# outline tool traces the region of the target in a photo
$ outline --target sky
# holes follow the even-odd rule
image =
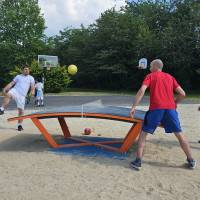
[[[39,5],[41,9],[41,12],[44,14],[46,28],[45,32],[47,36],[52,36],[58,34],[60,30],[62,30],[67,27],[79,28],[82,23],[85,27],[86,26],[95,22],[95,20],[99,18],[102,12],[106,10],[115,6],[118,10],[121,6],[125,5],[125,0],[39,0]]]

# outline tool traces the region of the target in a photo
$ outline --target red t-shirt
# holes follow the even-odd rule
[[[176,105],[174,99],[174,91],[179,85],[175,79],[175,78],[170,75],[170,74],[159,71],[155,72],[153,72],[147,75],[144,80],[142,85],[146,85],[150,90],[150,110],[161,109],[175,109],[176,107]]]

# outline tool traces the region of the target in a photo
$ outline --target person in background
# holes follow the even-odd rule
[[[39,106],[44,106],[44,99],[43,92],[44,86],[42,82],[38,81],[37,81],[35,85],[36,91],[37,91],[36,96],[36,105]]]
[[[36,100],[37,93],[37,89],[35,88],[34,101],[34,105],[37,105],[37,98]],[[39,81],[35,80],[35,84],[37,84],[37,82]]]

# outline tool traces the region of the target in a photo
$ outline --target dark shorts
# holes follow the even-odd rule
[[[178,115],[177,111],[174,109],[158,109],[154,110],[151,110],[146,113],[145,118],[143,124],[142,130],[145,132],[153,134],[157,127],[157,126],[162,125],[164,128],[166,133],[175,133],[182,132]]]

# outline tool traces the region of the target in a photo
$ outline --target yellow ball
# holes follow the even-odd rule
[[[78,70],[77,66],[72,64],[73,65],[69,65],[68,68],[68,73],[72,75],[75,75],[76,74]]]

